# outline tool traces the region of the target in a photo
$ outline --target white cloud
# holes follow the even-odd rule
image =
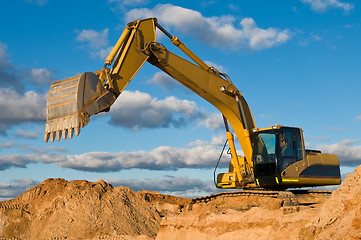
[[[182,168],[213,168],[218,158],[220,150],[219,140],[215,139],[210,143],[203,141],[197,141],[184,148],[176,148],[168,146],[161,146],[149,151],[125,152],[118,152],[114,153],[106,152],[89,152],[78,155],[60,155],[53,153],[48,153],[51,149],[37,152],[34,149],[35,154],[16,154],[0,155],[0,171],[14,167],[26,168],[28,164],[35,163],[55,164],[59,167],[91,172],[114,172],[126,169],[131,169],[135,168],[153,170],[176,170]],[[228,166],[230,159],[222,161],[222,167]],[[56,153],[61,149],[54,149]]]
[[[14,154],[10,154],[8,155],[0,155],[0,170],[3,170],[8,169],[13,167],[17,167],[24,168],[29,164],[35,162],[40,162],[39,159],[35,159],[35,155],[27,156],[29,155]]]
[[[15,125],[23,123],[44,121],[46,118],[45,110],[46,108],[46,94],[39,94],[33,91],[28,91],[23,94],[21,94],[11,89],[0,89],[0,113],[1,111],[0,120],[0,134],[5,134],[7,129]]]
[[[0,135],[7,135],[7,130],[16,125],[24,123],[35,122],[39,122],[45,120],[46,94],[42,94],[31,91],[25,91],[24,81],[31,81],[37,84],[49,84],[52,80],[52,74],[49,70],[42,68],[27,70],[22,70],[12,64],[7,58],[7,48],[6,44],[0,42],[0,113]]]
[[[39,184],[40,182],[27,178],[23,178],[25,179],[15,179],[9,182],[1,182],[0,185],[0,201],[2,201],[14,198],[18,196],[27,190]]]
[[[289,39],[290,35],[290,33],[286,30],[281,31],[277,29],[273,28],[264,29],[258,28],[253,18],[244,18],[240,23],[240,24],[243,28],[243,32],[246,38],[247,40],[248,38],[249,45],[251,49],[259,50],[261,49],[270,48],[277,44],[285,42]]]
[[[129,91],[124,91],[113,105],[109,114],[110,118],[109,123],[113,125],[139,130],[145,128],[163,128],[174,127],[178,128],[193,124],[200,126],[204,126],[214,131],[222,128],[223,124],[222,116],[219,112],[211,113],[197,107],[196,103],[192,101],[184,100],[172,96],[161,99],[154,98],[146,93],[138,91],[133,92]]]
[[[188,122],[188,118],[195,117],[199,112],[194,101],[182,100],[172,96],[166,98],[162,100],[158,100],[157,98],[152,98],[149,94],[138,91],[132,92],[128,91],[124,91],[119,97],[113,106],[110,112],[110,124],[136,129],[149,128],[166,128],[171,126],[178,127],[184,126]]]
[[[201,118],[198,119],[198,123],[199,125],[203,125],[208,128],[212,130],[217,130],[223,127],[224,125],[224,123],[223,118],[221,113],[214,113],[212,114],[203,114]]]
[[[120,152],[116,153],[100,152],[92,152],[79,155],[74,155],[68,156],[66,160],[58,162],[57,165],[61,167],[75,169],[84,171],[105,172],[111,172],[126,169],[136,168],[154,170],[175,170],[181,168],[202,168],[213,167],[219,155],[219,149],[210,144],[202,144],[189,148],[175,148],[167,146],[160,146],[149,152],[144,151],[134,152]]]
[[[342,165],[351,166],[357,166],[361,164],[361,146],[359,145],[354,146],[355,143],[359,142],[359,140],[354,140],[347,139],[343,140],[338,143],[327,145],[320,145],[316,147],[316,148],[321,150],[322,152],[336,154],[338,157]]]
[[[57,164],[55,163],[63,162],[67,160],[67,156],[54,154],[47,154],[37,153],[35,154],[16,154],[0,155],[0,170],[5,170],[13,167],[26,168],[28,164],[35,163],[52,163]]]
[[[223,72],[225,72],[225,68],[221,65],[219,65],[213,62],[209,61],[205,60],[207,61],[204,61],[206,64],[210,66],[215,68],[217,71],[225,73]]]
[[[178,82],[167,74],[163,72],[158,72],[154,74],[154,75],[151,79],[146,82],[149,84],[157,84],[167,89],[171,89],[179,85]]]
[[[320,36],[316,34],[311,33],[307,38],[302,39],[297,43],[301,46],[305,46],[304,47],[308,46],[311,42],[318,42],[322,40],[323,38]]]
[[[109,54],[112,49],[113,48],[108,46],[108,35],[109,29],[107,28],[101,31],[97,31],[92,29],[88,29],[86,30],[84,29],[81,31],[76,30],[77,35],[75,39],[77,41],[86,44],[81,47],[82,48],[87,49],[87,50],[93,58],[98,58],[103,59]]]
[[[1,88],[9,88],[14,89],[18,91],[23,91],[24,89],[24,85],[21,80],[22,76],[20,74],[21,71],[14,66],[13,65],[7,58],[7,45],[1,42],[0,43],[0,84]]]
[[[31,69],[29,72],[30,77],[32,78],[35,83],[40,84],[51,84],[53,80],[52,73],[50,70],[44,68],[41,68],[37,69]]]
[[[28,91],[23,94],[19,94],[19,93],[13,90],[9,89],[0,89],[0,112],[2,113],[0,116],[0,122],[3,123],[11,122],[32,121],[41,121],[45,119],[46,94],[39,94],[33,91]]]
[[[76,40],[80,42],[83,42],[88,43],[91,48],[99,49],[104,47],[108,45],[108,28],[107,28],[102,31],[98,31],[100,32],[91,29],[87,30],[83,29],[82,31],[78,32],[78,35],[76,36]]]
[[[110,47],[105,48],[98,50],[100,51],[96,51],[92,52],[92,57],[97,58],[104,59],[109,55],[113,48],[112,46]]]
[[[44,155],[44,156],[48,155],[59,154],[64,154],[68,152],[68,149],[67,149],[63,147],[52,146],[44,147],[38,147],[30,145],[23,143],[21,143],[17,145],[20,149],[31,152],[31,153],[40,154]],[[18,158],[21,158],[21,155],[17,155]],[[41,159],[39,159],[39,162],[41,162]],[[36,161],[36,159],[33,160]]]
[[[15,143],[10,141],[6,141],[8,142],[0,142],[0,150],[3,148],[11,148],[15,146]]]
[[[225,133],[220,134],[222,135],[217,136],[213,136],[212,139],[212,145],[217,146],[222,146],[222,148],[226,140],[226,138]]]
[[[347,3],[337,0],[300,0],[304,3],[311,5],[311,9],[317,12],[323,12],[328,10],[332,8],[335,8],[342,9],[346,12],[348,12],[355,8],[353,3]]]
[[[177,31],[194,36],[203,42],[221,48],[228,48],[234,50],[238,50],[242,48],[248,48],[254,50],[259,50],[273,47],[286,42],[290,39],[291,35],[288,29],[282,30],[270,27],[266,29],[258,28],[253,18],[243,18],[239,25],[235,24],[236,19],[232,16],[226,15],[219,17],[205,17],[199,12],[170,4],[158,4],[152,9],[142,8],[130,10],[126,15],[126,21],[133,21],[137,19],[152,17],[157,17],[160,24],[171,28],[175,28]]]
[[[136,191],[142,190],[157,191],[164,194],[169,194],[177,196],[186,197],[192,198],[211,194],[216,192],[217,190],[212,181],[203,181],[199,179],[195,178],[190,178],[185,176],[183,177],[168,177],[160,179],[106,179],[106,181],[116,186],[128,186],[132,189]]]
[[[17,128],[15,135],[22,138],[35,139],[39,138],[38,137],[38,133],[34,131],[30,130],[26,130],[19,128],[18,130]]]

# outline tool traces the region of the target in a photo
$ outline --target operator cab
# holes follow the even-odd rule
[[[322,159],[321,155],[326,156],[319,151],[305,150],[302,132],[302,128],[286,127],[278,125],[270,128],[261,129],[256,133],[253,146],[253,154],[254,174],[257,185],[267,188],[280,189],[285,189],[291,187],[302,187],[307,186],[309,181],[315,183],[316,181],[320,185],[328,185],[337,184],[340,180],[340,174],[337,156],[332,166],[324,163]],[[317,173],[313,170],[320,169]],[[330,153],[327,157],[333,157]]]
[[[274,127],[269,129],[258,132],[255,138],[253,148],[253,158],[255,179],[256,179],[258,185],[265,186],[277,186],[282,181],[281,173],[289,166],[296,162],[304,159],[303,143],[303,139],[301,139],[301,128],[285,127]]]

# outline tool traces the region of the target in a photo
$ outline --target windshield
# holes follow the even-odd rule
[[[275,152],[276,152],[275,148],[276,142],[276,138],[274,133],[261,133],[257,135],[257,136],[254,143],[254,154],[255,158],[254,160],[256,164],[269,163],[275,162]]]

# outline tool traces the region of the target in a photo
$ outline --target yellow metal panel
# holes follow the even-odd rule
[[[157,60],[150,59],[150,62],[170,75],[175,79],[212,104],[226,117],[236,133],[247,161],[251,166],[253,165],[251,160],[252,152],[252,148],[249,130],[245,130],[242,122],[238,104],[235,98],[226,94],[221,91],[221,87],[225,86],[230,92],[234,91],[238,91],[236,87],[233,84],[216,74],[213,74],[182,58],[172,53],[163,47],[155,44],[151,47]],[[252,115],[248,109],[247,117],[254,123]],[[244,105],[246,105],[246,101],[242,100]]]
[[[147,52],[147,44],[156,40],[155,29],[155,25],[156,19],[152,19],[138,20],[132,24],[133,27],[130,32],[128,40],[122,46],[112,68],[111,73],[112,78],[115,80],[114,87],[116,92],[120,94],[138,71],[149,57],[149,52]]]
[[[233,171],[232,173],[224,173],[218,174],[217,179],[217,187],[220,188],[236,188],[238,186],[237,182],[236,175]]]
[[[297,179],[288,179],[282,178],[282,181],[285,182],[299,182],[299,180]],[[277,183],[278,183],[278,182],[277,181]]]

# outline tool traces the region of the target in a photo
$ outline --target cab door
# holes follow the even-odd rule
[[[279,147],[278,159],[279,171],[282,176],[294,177],[298,177],[300,168],[303,168],[300,166],[302,160],[304,160],[304,153],[302,141],[301,136],[301,131],[299,128],[283,127],[279,129],[278,137]]]
[[[253,149],[253,153],[254,173],[256,180],[257,184],[263,187],[272,186],[277,184],[277,180],[278,172],[277,168],[276,147],[276,135],[272,130],[267,132],[262,132],[257,135],[254,142]]]

